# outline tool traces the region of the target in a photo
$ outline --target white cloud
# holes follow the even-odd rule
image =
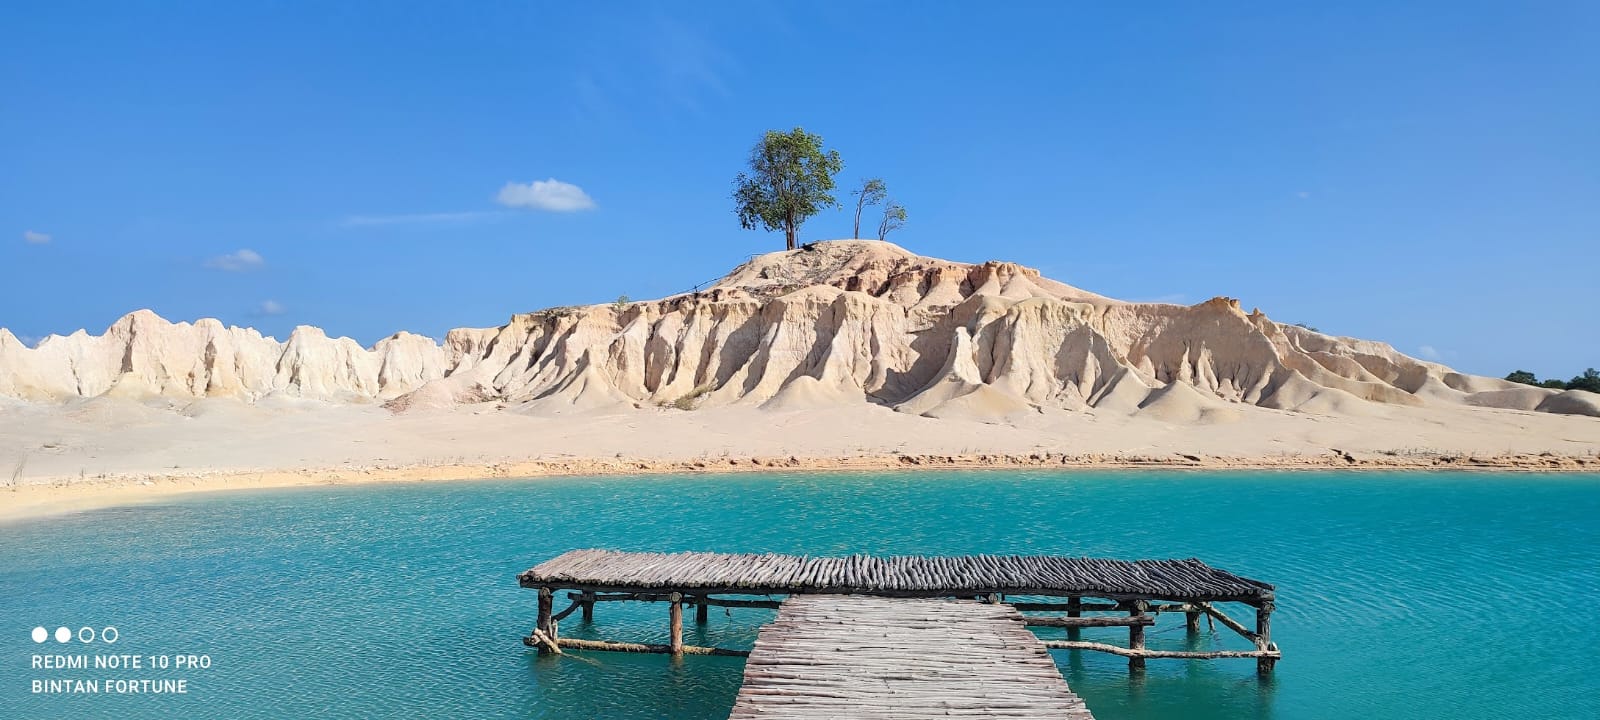
[[[34,347],[44,338],[40,336],[22,335],[17,335],[16,338],[19,342],[30,348]]]
[[[257,309],[258,314],[266,316],[272,316],[281,315],[287,312],[287,308],[282,304],[277,301],[269,299],[262,302]]]
[[[466,222],[498,216],[502,212],[484,211],[470,211],[466,212],[447,212],[391,215],[357,215],[346,217],[340,222],[340,226],[349,227],[376,226],[408,224]]]
[[[51,235],[44,233],[31,230],[26,230],[22,236],[25,242],[38,245],[50,243],[53,239]]]
[[[258,253],[249,249],[241,249],[236,252],[210,258],[205,263],[206,267],[231,272],[235,272],[259,269],[265,265],[265,259]]]
[[[1303,200],[1311,198],[1311,193],[1307,191],[1300,191],[1295,194],[1298,198]]]
[[[525,184],[509,182],[501,189],[496,198],[497,202],[508,207],[542,210],[554,212],[570,212],[592,209],[596,206],[592,198],[578,186],[551,178],[544,181],[535,181]]]
[[[1423,358],[1432,361],[1436,361],[1441,359],[1442,355],[1437,349],[1430,345],[1421,345],[1418,349],[1418,354]]]

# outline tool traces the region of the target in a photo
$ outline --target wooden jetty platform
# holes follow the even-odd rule
[[[1274,586],[1209,566],[1198,560],[1118,560],[1045,556],[877,557],[861,555],[831,558],[768,554],[640,553],[575,549],[518,574],[520,585],[539,591],[538,620],[524,642],[545,652],[560,653],[563,648],[675,654],[750,655],[744,650],[689,646],[682,643],[682,611],[687,606],[696,607],[696,622],[706,622],[708,607],[781,607],[777,596],[852,595],[884,598],[967,599],[990,605],[1008,604],[1012,611],[1051,614],[1022,616],[1026,626],[1066,628],[1067,639],[1042,641],[1046,648],[1106,652],[1126,657],[1131,671],[1143,670],[1147,659],[1186,659],[1253,658],[1260,673],[1269,674],[1282,654],[1271,638],[1271,615],[1275,608]],[[655,644],[561,638],[558,623],[579,610],[585,623],[593,620],[595,604],[610,601],[668,602],[669,643]],[[1147,649],[1144,635],[1163,613],[1184,613],[1187,631],[1198,634],[1201,620],[1222,624],[1248,641],[1253,649],[1202,651]],[[1127,627],[1128,646],[1079,640],[1084,627]],[[1253,630],[1223,610],[1226,603],[1246,605],[1256,613]],[[564,590],[571,604],[559,613],[553,609],[557,593]]]
[[[762,629],[747,662],[743,684],[729,720],[775,720],[827,718],[928,718],[969,717],[1030,719],[1093,720],[1082,700],[1072,693],[1043,644],[1028,630],[1020,613],[1010,606],[969,600],[888,598],[853,595],[794,595],[784,602],[776,620]]]

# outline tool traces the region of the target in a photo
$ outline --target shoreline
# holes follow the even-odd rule
[[[1324,454],[1244,457],[1183,454],[1155,455],[1088,453],[869,454],[844,456],[730,457],[685,459],[609,458],[532,459],[497,462],[436,464],[354,465],[314,468],[247,470],[200,470],[183,473],[124,473],[85,479],[78,477],[39,477],[0,491],[8,500],[0,511],[0,524],[114,507],[131,506],[178,496],[241,490],[415,482],[466,482],[497,479],[635,475],[718,474],[783,471],[958,470],[1256,470],[1459,471],[1537,473],[1600,473],[1600,456],[1513,453],[1489,455],[1440,453],[1356,454],[1333,450]]]

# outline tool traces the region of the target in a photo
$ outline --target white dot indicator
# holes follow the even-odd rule
[[[72,631],[68,628],[63,626],[64,627],[58,627],[55,632],[55,638],[58,643],[67,643],[72,639],[73,635]]]
[[[47,629],[41,626],[33,628],[31,637],[35,643],[43,643],[49,638],[49,633]]]

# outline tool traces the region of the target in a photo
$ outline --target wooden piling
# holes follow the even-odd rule
[[[1202,613],[1198,611],[1185,611],[1186,621],[1186,630],[1189,635],[1193,635],[1198,634],[1200,629],[1199,620]]]
[[[1129,625],[1129,650],[1143,651],[1145,647],[1145,624],[1135,622]],[[1144,600],[1135,600],[1130,603],[1129,615],[1131,620],[1136,620],[1145,616],[1149,604]],[[1142,671],[1146,668],[1144,656],[1130,656],[1128,663],[1130,671]]]
[[[708,598],[704,597],[697,598],[696,617],[696,623],[702,625],[708,623],[708,609],[709,607]]]
[[[582,592],[580,602],[582,603],[581,608],[583,622],[588,623],[593,623],[595,599],[595,593],[591,592]]]
[[[682,594],[674,592],[669,594],[669,645],[672,655],[683,655],[682,619]]]
[[[537,640],[536,646],[539,654],[546,654],[559,651],[556,639],[555,621],[553,619],[553,591],[548,587],[539,587],[538,592],[538,611],[535,631],[530,636]]]
[[[1067,618],[1080,618],[1082,615],[1082,598],[1074,595],[1068,598]],[[1070,640],[1079,640],[1081,636],[1080,626],[1068,626],[1067,635]]]
[[[1268,601],[1262,603],[1257,610],[1256,634],[1255,641],[1258,650],[1263,651],[1276,650],[1275,646],[1271,641],[1271,634],[1270,617],[1275,608],[1275,603]],[[1258,657],[1258,673],[1264,675],[1270,674],[1274,669],[1277,658],[1268,656]]]

